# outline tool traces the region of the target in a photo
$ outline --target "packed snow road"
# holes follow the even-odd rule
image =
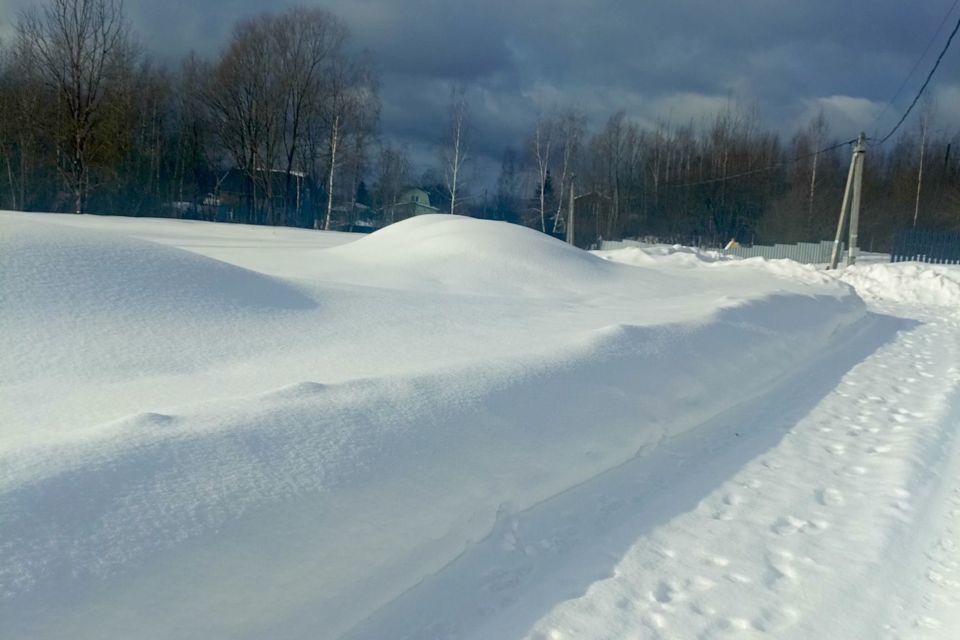
[[[960,473],[955,435],[960,413],[960,274],[946,267],[875,265],[845,271],[842,280],[787,261],[731,260],[684,250],[622,251],[594,257],[518,227],[445,216],[423,216],[357,241],[343,234],[167,221],[0,213],[0,638],[705,638],[736,633],[743,637],[952,638],[957,627]]]

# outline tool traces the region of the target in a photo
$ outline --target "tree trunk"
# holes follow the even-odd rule
[[[812,224],[813,218],[816,182],[819,153],[814,154],[813,161],[808,202],[808,226]]]
[[[80,132],[78,126],[75,136],[74,142],[75,146],[74,151],[73,167],[74,189],[74,209],[76,214],[83,214],[83,183],[84,171],[81,147],[82,141]]]
[[[458,121],[455,135],[451,187],[450,212],[452,216],[455,212],[456,197],[459,175],[460,153],[460,126]]]
[[[330,136],[330,159],[327,178],[327,195],[326,212],[323,227],[324,230],[329,230],[331,224],[333,200],[334,176],[335,172],[337,148],[339,140],[340,117],[338,113],[334,118]]]
[[[6,154],[7,171],[11,197],[11,210],[17,210],[17,203],[16,190],[13,176],[10,155]]]

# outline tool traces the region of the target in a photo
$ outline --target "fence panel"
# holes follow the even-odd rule
[[[715,249],[726,254],[743,258],[758,257],[769,259],[788,259],[807,264],[825,264],[830,262],[833,246],[833,241],[822,241],[815,243],[807,243],[739,246],[729,249]],[[613,241],[604,239],[599,246],[602,250],[614,250],[629,247],[649,247],[651,243],[627,239]],[[845,246],[841,244],[841,252],[845,250]]]
[[[891,262],[915,261],[936,264],[960,264],[960,232],[954,231],[934,231],[910,229],[904,229],[897,233],[893,250],[891,254]]]
[[[768,259],[788,259],[807,264],[820,264],[829,263],[833,246],[833,241],[822,241],[817,243],[809,243],[762,245],[741,246],[723,250],[727,254],[745,258],[754,257],[762,257]]]

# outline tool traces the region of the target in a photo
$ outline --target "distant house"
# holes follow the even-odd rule
[[[439,209],[431,205],[429,196],[427,192],[418,188],[408,188],[402,192],[396,204],[391,207],[394,219],[398,220],[419,215],[438,213]]]
[[[369,207],[363,204],[356,202],[349,205],[337,205],[332,207],[332,218],[333,222],[332,229],[341,231],[361,233],[371,233],[380,227],[373,210]]]
[[[232,168],[217,179],[215,192],[210,195],[211,201],[215,201],[222,217],[231,221],[241,221],[259,223],[268,222],[266,211],[272,207],[277,217],[277,222],[299,226],[311,226],[316,212],[314,196],[317,190],[312,180],[304,172],[292,171],[289,176],[282,170],[257,170],[255,181],[251,181],[249,174],[237,168]],[[268,186],[272,197],[268,203],[267,196]],[[255,188],[256,202],[252,202]]]

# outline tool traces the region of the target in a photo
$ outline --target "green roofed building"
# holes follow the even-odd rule
[[[398,220],[418,215],[438,213],[438,209],[431,205],[429,196],[426,191],[416,188],[411,188],[403,191],[397,203],[393,208],[396,220]]]

